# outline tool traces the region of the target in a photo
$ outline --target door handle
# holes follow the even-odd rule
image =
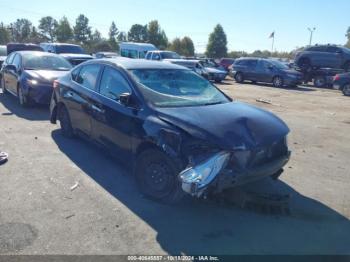
[[[91,106],[92,110],[94,110],[94,111],[102,114],[105,113],[105,110],[102,109],[94,105]]]
[[[67,98],[71,98],[75,95],[71,92],[67,92],[66,95]]]

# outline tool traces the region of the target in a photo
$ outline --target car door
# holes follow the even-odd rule
[[[9,83],[9,73],[10,73],[7,66],[12,64],[13,58],[14,60],[15,53],[11,53],[7,58],[4,63],[3,65],[2,74],[2,78],[3,76],[4,83],[7,89],[8,89]]]
[[[81,133],[88,137],[92,136],[91,135],[91,112],[92,108],[91,101],[92,97],[97,94],[97,80],[99,76],[102,66],[98,64],[89,64],[78,68],[73,71],[71,85],[68,89],[64,90],[63,97],[71,118],[72,127],[77,130]]]
[[[21,71],[21,57],[19,54],[15,54],[12,64],[14,67],[13,69],[9,69],[7,73],[7,78],[6,89],[15,94],[17,94],[17,89],[20,71]]]
[[[271,82],[272,77],[271,77],[273,70],[272,64],[267,61],[263,60],[259,60],[257,63],[255,75],[255,81],[262,82]]]
[[[342,64],[342,50],[339,48],[334,46],[330,46],[327,48],[328,60],[329,67],[334,68],[340,68]]]
[[[257,72],[257,68],[258,60],[254,59],[250,59],[252,60],[247,60],[247,63],[244,74],[244,78],[248,80],[257,81],[258,76]]]
[[[131,138],[136,117],[136,112],[135,108],[126,106],[120,103],[119,98],[121,94],[126,93],[133,94],[132,89],[130,84],[123,72],[108,65],[104,69],[101,78],[99,88],[99,94],[93,102],[92,109],[92,122],[93,138],[112,152],[116,156],[122,159],[127,158],[131,151]]]

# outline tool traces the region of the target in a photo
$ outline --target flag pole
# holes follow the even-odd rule
[[[275,52],[274,51],[274,47],[275,37],[275,33],[273,33],[272,42],[272,48],[271,53]]]

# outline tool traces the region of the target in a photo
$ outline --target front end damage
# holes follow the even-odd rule
[[[205,156],[201,155],[194,156],[190,155],[189,166],[179,174],[179,178],[182,184],[182,189],[187,193],[193,196],[200,197],[208,193],[219,193],[226,189],[250,183],[268,176],[274,177],[278,177],[283,173],[283,168],[289,161],[291,153],[288,149],[287,139],[285,138],[275,142],[268,146],[262,147],[258,147],[254,149],[247,149],[243,146],[235,148],[231,151],[217,151]]]

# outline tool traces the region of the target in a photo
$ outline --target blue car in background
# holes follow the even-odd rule
[[[72,67],[68,61],[59,55],[36,51],[20,51],[16,52],[12,52],[5,61],[0,72],[1,86],[4,93],[10,93],[17,97],[20,105],[25,106],[35,103],[42,104],[49,104],[53,89],[53,81],[67,73]]]
[[[254,83],[259,82],[268,83],[272,83],[276,87],[291,86],[295,86],[303,82],[303,74],[291,68],[287,65],[283,63],[273,59],[255,58],[241,58],[236,60],[232,67],[231,75],[238,83],[242,83],[246,80],[252,81]]]

